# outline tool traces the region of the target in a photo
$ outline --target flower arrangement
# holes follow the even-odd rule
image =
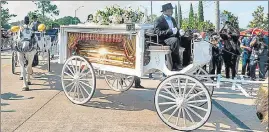
[[[131,7],[125,8],[123,9],[118,6],[119,5],[115,5],[113,6],[104,8],[106,9],[104,10],[97,10],[97,11],[94,16],[93,22],[97,24],[103,25],[116,24],[133,23],[140,23],[142,20],[144,16],[144,13],[139,10],[139,8],[136,10],[131,9]]]

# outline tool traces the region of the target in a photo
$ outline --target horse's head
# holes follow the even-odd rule
[[[19,52],[25,52],[29,51],[33,48],[35,40],[34,42],[33,40],[34,38],[33,37],[34,33],[31,28],[27,27],[29,26],[24,26],[19,32],[18,40],[18,44],[16,46]]]

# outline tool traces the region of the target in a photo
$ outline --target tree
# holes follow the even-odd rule
[[[181,28],[182,24],[182,16],[181,5],[179,5],[179,23],[180,27],[178,28]]]
[[[3,8],[3,4],[4,5],[9,3],[5,1],[0,1],[1,5],[1,26],[3,27],[5,27],[3,26],[8,24],[8,21],[10,21],[12,17],[16,17],[18,15],[12,14],[10,14],[9,10],[10,9],[6,8],[7,9]],[[5,26],[6,27],[8,26]]]
[[[157,15],[155,14],[153,14],[149,16],[151,24],[152,23],[155,23],[153,22],[157,19]]]
[[[75,21],[79,23],[81,21],[76,17],[68,16],[64,16],[66,17],[60,18],[55,20],[55,24],[56,23],[60,25],[69,25],[74,23]]]
[[[194,13],[192,3],[190,5],[189,20],[189,27],[192,28],[193,28],[194,20]]]
[[[198,29],[200,24],[198,16],[199,15],[195,13],[193,19],[193,27],[191,28],[195,29]]]
[[[59,11],[57,5],[55,5],[51,4],[51,1],[33,1],[36,5],[38,8],[37,12],[41,14],[43,18],[47,15],[50,15],[51,17],[55,15],[57,16],[59,15]]]
[[[202,1],[199,1],[198,12],[199,22],[204,22],[204,18],[203,5]]]
[[[222,13],[228,16],[228,21],[231,22],[232,26],[238,29],[239,31],[239,24],[238,17],[231,13],[231,12],[224,10]]]
[[[184,18],[183,20],[182,18],[181,29],[182,29],[186,31],[189,25],[189,19],[188,18]]]
[[[254,20],[250,21],[248,27],[253,28],[269,29],[268,28],[268,13],[266,16],[264,12],[264,7],[260,6],[258,6],[256,10],[252,13],[253,19]]]

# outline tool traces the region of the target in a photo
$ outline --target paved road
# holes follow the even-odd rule
[[[147,88],[143,89],[137,89],[133,88],[126,92],[122,93],[115,92],[109,89],[104,80],[98,78],[97,85],[97,89],[93,99],[87,104],[83,106],[73,104],[67,99],[62,91],[60,80],[61,65],[54,63],[52,65],[52,72],[48,73],[45,66],[34,68],[35,73],[30,92],[25,92],[21,91],[22,81],[18,80],[20,76],[11,74],[11,66],[10,53],[4,52],[1,59],[2,63],[1,75],[2,73],[1,98],[1,132],[8,132],[14,131],[19,132],[105,132],[169,132],[173,131],[162,122],[156,114],[153,102],[154,93],[159,81],[143,79],[142,84]],[[244,97],[240,92],[227,89],[218,89],[214,91],[213,102],[213,107],[211,115],[207,123],[196,132],[207,131],[243,131],[243,129],[250,129],[254,131],[263,131],[265,127],[261,125],[255,113],[254,99]]]

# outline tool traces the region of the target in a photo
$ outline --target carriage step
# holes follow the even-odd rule
[[[149,46],[149,50],[159,50],[170,51],[170,46]]]

